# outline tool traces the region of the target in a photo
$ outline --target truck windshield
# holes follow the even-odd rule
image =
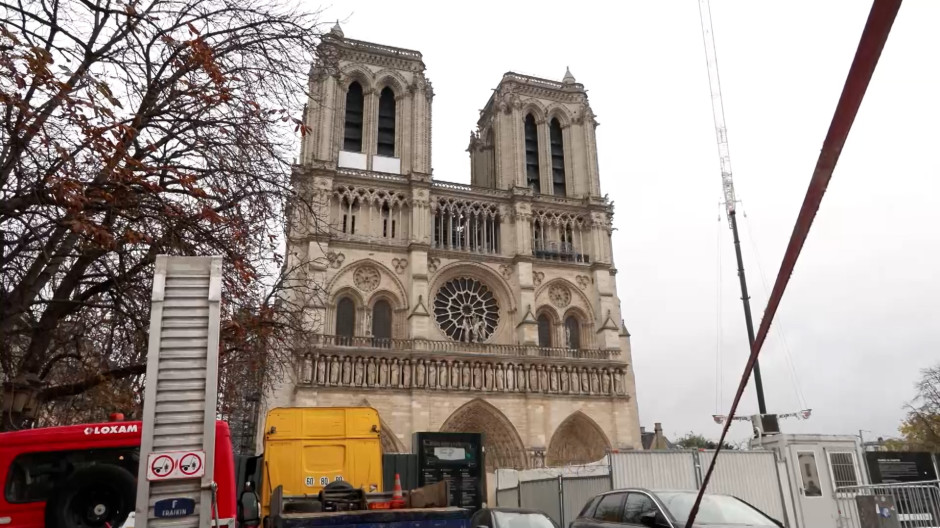
[[[495,528],[557,528],[551,520],[547,516],[537,513],[505,512],[499,511],[493,511],[494,523]]]
[[[77,469],[95,464],[104,463],[121,466],[136,475],[138,464],[138,448],[119,448],[25,453],[18,456],[12,461],[5,486],[5,496],[8,503],[24,503],[45,501],[56,484],[62,481]]]

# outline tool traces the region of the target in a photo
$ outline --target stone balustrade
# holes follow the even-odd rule
[[[413,340],[376,340],[367,346],[352,344],[370,338],[349,338],[348,344],[336,345],[344,339],[334,336],[318,336],[319,350],[300,355],[298,372],[300,384],[321,388],[335,387],[345,389],[475,391],[502,393],[522,393],[587,397],[626,398],[626,364],[609,360],[609,351],[590,351],[502,345],[480,345],[480,358],[441,358],[439,352],[477,353],[472,343],[452,343],[453,347],[443,347],[446,342]],[[586,352],[598,355],[585,360],[570,354]],[[419,349],[412,345],[423,342],[425,348]],[[501,348],[504,354],[493,353]],[[482,353],[483,349],[490,350],[489,354]]]
[[[312,348],[328,348],[347,349],[376,348],[414,352],[437,352],[497,356],[598,360],[618,360],[620,355],[619,349],[573,349],[558,347],[542,347],[535,345],[502,344],[412,339],[377,338],[365,336],[350,337],[321,334],[312,334],[306,344]]]

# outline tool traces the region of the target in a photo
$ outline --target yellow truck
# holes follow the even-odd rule
[[[261,495],[262,515],[269,515],[272,493],[277,486],[282,486],[284,496],[317,495],[329,482],[344,481],[367,492],[382,491],[382,458],[379,415],[375,409],[364,407],[273,408],[267,415],[264,428],[264,444]]]

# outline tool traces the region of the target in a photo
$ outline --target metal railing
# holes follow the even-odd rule
[[[365,336],[342,336],[322,334],[314,334],[309,337],[308,345],[314,348],[329,348],[336,347],[369,349],[378,348],[400,351],[422,351],[464,353],[516,357],[530,357],[576,359],[609,360],[618,358],[621,353],[617,349],[572,349],[557,347],[541,347],[533,345],[514,345],[414,339],[380,338]]]
[[[858,497],[879,495],[891,497],[894,501],[901,527],[910,528],[940,527],[940,480],[912,483],[880,484],[840,487],[836,493],[839,518],[837,526],[841,528],[861,528],[857,501]]]
[[[589,255],[576,252],[573,243],[566,242],[542,241],[538,239],[533,239],[532,244],[534,257],[541,259],[571,262],[591,263]]]

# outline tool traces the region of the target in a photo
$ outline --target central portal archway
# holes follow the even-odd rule
[[[464,432],[483,433],[486,456],[486,471],[493,471],[498,468],[503,469],[513,468],[518,469],[523,469],[527,467],[527,459],[524,445],[515,428],[505,415],[491,404],[481,399],[475,399],[468,402],[456,410],[444,423],[441,428],[441,432]]]

